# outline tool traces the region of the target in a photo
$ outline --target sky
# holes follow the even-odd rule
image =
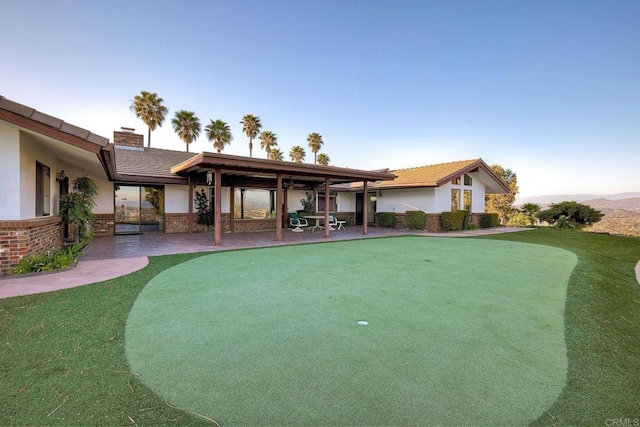
[[[362,169],[398,169],[475,158],[510,169],[517,174],[520,198],[551,194],[609,194],[640,191],[640,0],[411,1],[345,0],[114,1],[0,0],[0,95],[113,140],[113,131],[128,126],[147,136],[147,127],[129,108],[134,97],[143,90],[158,93],[169,111],[163,126],[152,133],[151,147],[186,150],[169,123],[177,110],[194,111],[204,127],[212,120],[226,120],[235,138],[223,153],[249,156],[248,140],[239,121],[249,112],[260,117],[264,130],[275,132],[285,157],[295,144],[307,150],[306,162],[314,162],[306,140],[310,132],[320,133],[332,165]],[[214,151],[203,130],[189,152]],[[258,142],[254,144],[254,157],[266,157]]]

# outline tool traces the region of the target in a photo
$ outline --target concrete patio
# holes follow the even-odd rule
[[[136,235],[118,235],[96,238],[85,248],[85,254],[74,269],[51,273],[32,274],[24,276],[0,276],[0,299],[10,297],[48,292],[109,280],[135,272],[148,264],[148,257],[183,253],[206,252],[288,245],[305,244],[355,239],[389,237],[409,234],[413,235],[447,237],[464,237],[522,231],[527,228],[504,227],[444,233],[428,233],[420,231],[409,231],[386,228],[368,227],[368,235],[363,235],[362,226],[350,226],[343,230],[332,231],[327,239],[322,231],[313,232],[306,230],[301,233],[283,229],[283,241],[276,241],[274,231],[267,231],[223,234],[221,246],[214,246],[213,232],[186,234],[147,233]]]

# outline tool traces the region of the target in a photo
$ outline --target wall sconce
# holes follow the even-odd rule
[[[377,197],[380,198],[382,197],[382,193],[379,189],[377,192]]]
[[[60,170],[57,174],[56,176],[56,180],[57,182],[61,182],[66,178],[66,174],[65,174],[64,170]]]
[[[207,185],[211,185],[213,181],[213,175],[212,171],[207,171],[206,177],[207,181]]]

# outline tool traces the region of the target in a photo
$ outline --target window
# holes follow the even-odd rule
[[[452,211],[456,211],[460,209],[460,189],[452,189],[451,192],[451,209]]]
[[[46,216],[50,215],[50,168],[40,162],[36,162],[36,216]]]
[[[275,211],[275,190],[251,189],[240,188],[235,190],[234,199],[234,218],[239,219],[259,219],[272,218]]]
[[[325,210],[325,196],[324,192],[318,194],[317,201],[317,208],[318,212],[324,212]],[[331,194],[330,192],[329,199],[329,211],[332,212],[336,212],[337,210],[337,198],[336,194]]]
[[[472,184],[472,178],[466,174],[464,176],[464,185],[467,186],[471,186]]]
[[[472,204],[472,194],[471,190],[464,190],[464,200],[463,198],[464,206],[464,210],[471,212]]]

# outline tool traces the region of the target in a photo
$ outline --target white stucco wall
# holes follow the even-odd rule
[[[299,210],[303,209],[303,207],[299,200],[306,198],[306,191],[302,190],[287,190],[287,212],[295,212]]]
[[[409,210],[421,210],[429,213],[433,212],[434,206],[434,192],[432,188],[418,188],[414,189],[381,190],[377,199],[377,204],[376,208],[377,212],[392,212],[403,213]]]
[[[189,193],[189,187],[186,185],[165,185],[165,213],[188,213]]]
[[[356,193],[337,192],[337,212],[356,212]]]
[[[36,218],[36,161],[50,168],[49,191],[49,211],[51,215],[57,214],[58,208],[58,185],[55,179],[57,173],[60,169],[58,160],[48,151],[37,143],[32,136],[24,132],[20,132],[20,219]]]
[[[19,139],[20,133],[18,129],[3,122],[0,122],[0,151],[2,154],[0,157],[0,201],[0,220],[14,220],[21,219],[20,206],[20,141]]]

